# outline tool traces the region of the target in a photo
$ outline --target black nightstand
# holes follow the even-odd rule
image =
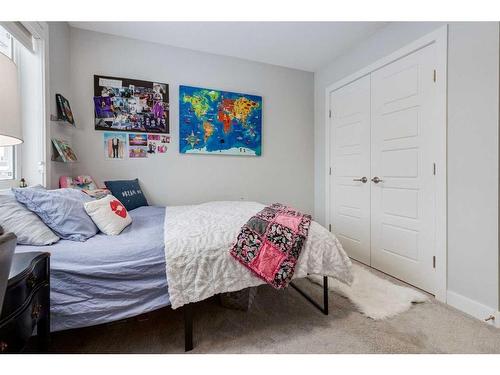
[[[50,339],[50,254],[45,252],[31,252],[15,254],[13,260],[3,306],[0,316],[0,353],[15,353],[23,350],[34,331],[36,326],[37,331],[39,351],[47,351]]]

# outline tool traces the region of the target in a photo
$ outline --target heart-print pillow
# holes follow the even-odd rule
[[[125,219],[128,214],[126,209],[125,208],[121,203],[121,202],[116,199],[115,199],[110,202],[110,204],[111,210],[117,215],[120,217]]]
[[[85,203],[85,210],[92,219],[100,231],[108,235],[117,235],[132,222],[132,220],[125,207],[118,199],[111,195],[108,195],[100,199]]]

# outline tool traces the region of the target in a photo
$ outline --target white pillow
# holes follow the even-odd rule
[[[87,213],[92,219],[100,231],[108,235],[117,235],[121,233],[123,229],[127,227],[132,221],[130,216],[122,203],[112,195],[108,195],[103,198],[85,203],[84,206]]]

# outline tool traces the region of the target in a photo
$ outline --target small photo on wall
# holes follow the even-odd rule
[[[129,158],[133,159],[138,158],[147,158],[148,156],[148,152],[147,154],[148,147],[146,146],[129,146]]]
[[[104,149],[105,159],[120,160],[125,159],[126,153],[127,135],[122,133],[105,132],[103,133],[104,143]]]
[[[158,154],[162,154],[167,152],[167,146],[165,145],[161,145],[161,144],[157,146],[157,150],[156,150]]]
[[[167,148],[166,143],[170,141],[170,137],[168,136],[157,134],[148,134],[147,139],[147,148],[148,146],[147,153],[150,155],[161,154],[165,154],[167,150]]]
[[[147,146],[148,142],[148,139],[147,134],[134,133],[130,133],[128,134],[129,140],[129,146]]]
[[[148,151],[147,149],[148,154],[155,154],[157,151],[157,146],[156,142],[152,141],[148,141]]]
[[[133,133],[128,133],[128,152],[129,158],[133,159],[146,158],[148,157],[148,139],[147,134]]]
[[[161,137],[159,134],[148,134],[148,141],[160,141]]]

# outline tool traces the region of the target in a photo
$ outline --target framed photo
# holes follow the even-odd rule
[[[58,117],[60,119],[68,122],[73,125],[75,124],[74,118],[70,107],[69,101],[64,97],[60,94],[56,94],[56,101],[57,105]]]
[[[52,139],[53,149],[54,147],[53,159],[51,159],[55,161],[59,161],[67,163],[72,162],[76,162],[78,158],[67,141],[60,139]]]
[[[95,130],[118,131],[142,133],[152,133],[169,134],[169,84],[124,78],[94,75],[94,92]]]

